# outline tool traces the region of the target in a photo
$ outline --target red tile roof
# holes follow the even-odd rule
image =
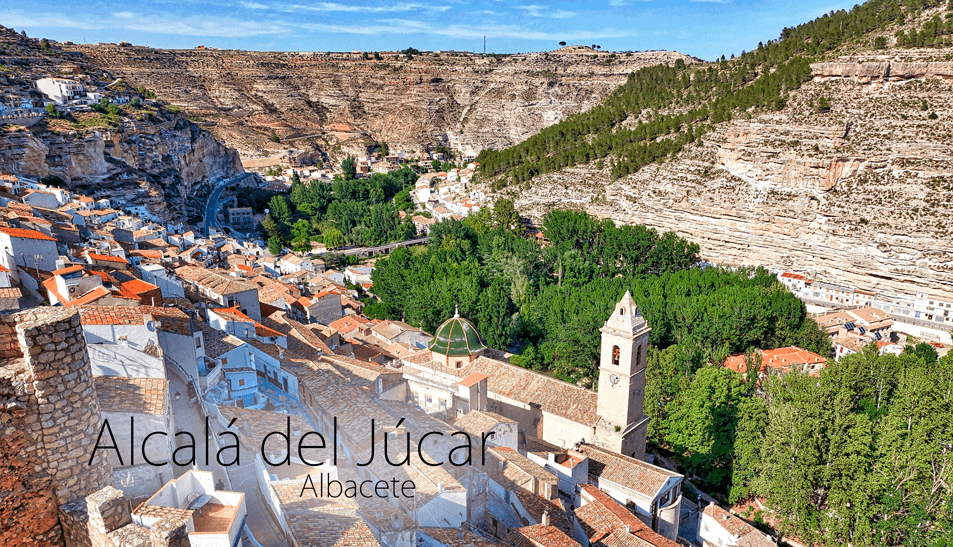
[[[107,296],[111,293],[104,286],[99,286],[76,299],[63,304],[68,307],[75,307],[89,304]]]
[[[581,444],[578,450],[589,457],[589,475],[595,477],[599,480],[604,480],[640,493],[650,498],[654,498],[671,478],[681,478],[681,475],[628,456],[617,454],[589,444]]]
[[[254,324],[256,328],[256,333],[258,336],[269,337],[279,337],[284,336],[284,334],[267,327],[249,317],[238,309],[234,307],[230,308],[214,309],[210,310],[226,317],[227,315],[230,320],[246,323],[250,322]]]
[[[96,387],[96,393],[102,412],[133,413],[140,413],[156,415],[165,414],[168,389],[168,383],[166,379],[150,378],[132,378],[116,376],[96,376],[94,380]]]
[[[817,354],[795,346],[760,351],[762,362],[761,367],[762,371],[769,367],[783,372],[802,365],[818,365],[826,363],[827,359]],[[747,355],[735,355],[727,358],[722,366],[736,372],[743,373],[747,372]]]
[[[459,382],[459,385],[466,387],[470,387],[488,378],[486,374],[474,372]]]
[[[80,265],[74,265],[55,270],[51,273],[54,275],[63,275],[76,272],[82,271],[83,267]]]
[[[581,547],[577,542],[554,526],[540,524],[513,530],[502,542],[509,547]]]
[[[144,307],[114,306],[86,306],[80,309],[80,315],[82,324],[87,325],[141,325],[145,324]]]
[[[0,288],[0,299],[20,298],[22,295],[21,289],[14,287],[7,287],[5,288]]]
[[[150,291],[158,290],[157,286],[138,279],[133,279],[119,285],[120,293],[124,296],[131,298],[138,298],[143,294]]]
[[[41,240],[56,241],[56,239],[41,232],[34,230],[15,228],[0,226],[0,233],[5,233],[12,237],[27,239]]]
[[[126,259],[117,256],[97,254],[91,252],[87,252],[88,257],[94,260],[122,263],[129,263]]]
[[[584,500],[591,498],[593,499],[574,511],[583,531],[590,539],[591,544],[598,545],[606,538],[614,533],[625,536],[629,535],[634,536],[655,547],[678,547],[677,543],[657,533],[647,526],[627,509],[603,492],[591,484],[581,486],[583,492],[580,497]],[[625,532],[628,525],[629,532]]]
[[[340,333],[348,333],[358,328],[362,325],[369,323],[368,319],[358,316],[346,316],[329,323],[328,326]]]

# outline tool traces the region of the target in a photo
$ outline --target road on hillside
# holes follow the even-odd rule
[[[243,173],[240,175],[223,181],[219,183],[210,196],[204,212],[205,235],[208,235],[210,228],[214,227],[220,230],[221,226],[217,219],[217,215],[219,208],[219,201],[222,194],[228,186],[242,181],[249,177],[254,176],[254,173]]]

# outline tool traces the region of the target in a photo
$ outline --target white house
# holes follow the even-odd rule
[[[195,546],[210,547],[243,547],[241,533],[246,517],[246,507],[243,493],[216,490],[213,473],[193,469],[178,478],[170,481],[132,513],[133,519],[137,524],[148,528],[173,514],[187,518],[190,543]]]
[[[10,271],[14,279],[19,279],[16,267],[35,268],[42,271],[51,272],[57,269],[58,252],[55,238],[35,230],[0,226],[0,264]]]
[[[59,78],[43,78],[36,81],[36,86],[38,90],[49,98],[53,102],[58,105],[62,105],[73,100],[84,97],[86,94],[84,87],[75,80]]]
[[[94,380],[96,388],[96,394],[104,421],[108,420],[118,451],[106,451],[114,472],[114,483],[131,499],[143,498],[152,495],[174,476],[171,460],[175,447],[174,434],[176,429],[172,413],[168,381],[162,378],[132,378],[121,376],[95,376]],[[135,425],[139,432],[161,432],[147,443],[139,442],[139,435],[133,436],[134,432],[131,426],[131,418],[135,418]],[[135,450],[135,458],[131,458],[130,449]]]
[[[703,510],[699,524],[697,541],[704,547],[777,547],[777,543],[770,537],[747,522],[716,505],[712,502]]]

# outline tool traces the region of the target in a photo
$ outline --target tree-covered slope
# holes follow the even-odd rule
[[[537,175],[596,160],[609,162],[614,179],[632,173],[644,166],[680,152],[686,144],[696,141],[715,124],[729,120],[741,113],[783,109],[791,93],[811,78],[810,63],[851,47],[882,48],[887,46],[882,31],[915,21],[911,29],[897,31],[895,45],[899,47],[942,47],[950,45],[953,38],[953,19],[935,14],[922,22],[924,10],[953,7],[947,0],[871,0],[848,11],[832,12],[810,22],[783,31],[780,38],[763,43],[755,50],[728,60],[724,58],[714,63],[689,65],[677,60],[672,66],[661,65],[644,68],[631,74],[627,81],[597,106],[545,129],[518,145],[502,150],[485,150],[479,155],[480,171],[486,177],[499,177],[494,182],[494,189],[531,180]]]

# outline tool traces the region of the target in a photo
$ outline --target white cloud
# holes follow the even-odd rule
[[[556,10],[550,11],[548,6],[532,4],[526,5],[514,6],[515,8],[526,12],[527,15],[533,17],[544,17],[557,19],[570,18],[575,16],[575,12],[563,10]]]
[[[441,12],[449,10],[451,6],[441,5],[434,5],[412,2],[402,2],[377,6],[353,4],[347,4],[336,2],[319,2],[312,4],[294,4],[288,5],[280,4],[268,5],[257,2],[241,2],[242,6],[250,9],[261,10],[271,10],[277,12],[292,13],[304,11],[322,13],[386,13],[416,11],[437,11]]]
[[[401,35],[428,34],[464,39],[481,39],[485,36],[489,38],[534,40],[535,41],[557,41],[561,40],[585,42],[595,40],[638,36],[636,32],[611,29],[596,31],[573,31],[556,33],[537,31],[514,25],[466,25],[456,24],[439,26],[416,20],[394,19],[368,24],[326,24],[316,23],[297,25],[298,28],[319,32],[376,36],[391,34]]]
[[[648,2],[652,0],[609,0],[607,4],[611,7],[625,7],[630,5],[636,2]]]
[[[81,19],[75,19],[58,14],[52,13],[36,13],[24,14],[21,12],[6,11],[8,12],[0,12],[0,23],[7,27],[20,29],[25,28],[65,28],[87,30],[97,30],[106,27],[100,22]]]
[[[228,18],[205,18],[201,19],[189,18],[189,20],[173,18],[160,18],[149,15],[142,15],[131,12],[117,12],[112,15],[120,21],[120,26],[125,29],[151,33],[186,36],[237,38],[266,35],[286,34],[288,30],[284,24],[253,21],[245,21]]]

